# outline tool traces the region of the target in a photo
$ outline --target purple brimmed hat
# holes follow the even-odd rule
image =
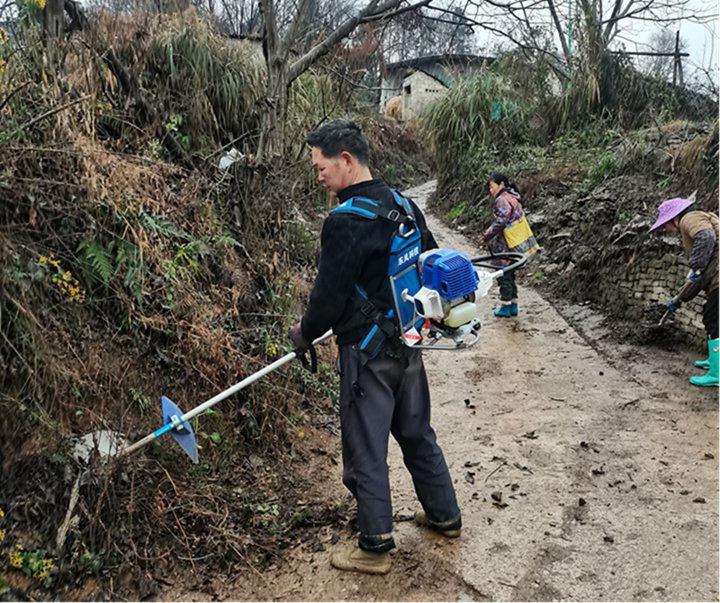
[[[651,231],[655,230],[675,217],[688,207],[694,203],[694,201],[690,199],[678,198],[672,198],[661,203],[658,209],[658,217],[656,221],[649,230]]]

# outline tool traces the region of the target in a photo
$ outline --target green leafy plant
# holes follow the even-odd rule
[[[81,241],[78,247],[81,263],[81,270],[88,284],[96,283],[101,285],[106,289],[110,289],[115,279],[122,277],[119,283],[129,291],[139,307],[143,307],[145,302],[145,296],[142,285],[150,272],[144,260],[141,250],[130,240],[115,238],[105,246],[93,240]]]
[[[466,206],[465,200],[453,207],[448,213],[448,218],[455,219],[461,216],[465,212]]]
[[[673,182],[673,178],[674,177],[670,176],[657,183],[657,189],[659,190],[663,190],[667,188]]]
[[[185,149],[189,149],[191,144],[190,138],[188,135],[181,132],[181,128],[183,124],[183,120],[182,116],[176,113],[172,113],[168,118],[168,120],[165,125],[166,130],[174,135],[175,137]]]
[[[583,196],[588,194],[600,184],[606,180],[618,174],[622,165],[620,160],[617,155],[611,152],[606,152],[600,156],[598,160],[591,165],[587,172],[587,174],[578,191],[578,196]]]
[[[275,534],[282,530],[283,526],[279,524],[278,520],[280,513],[279,505],[275,503],[258,503],[254,509],[254,519],[255,523],[263,526],[270,534]]]
[[[147,146],[151,156],[156,159],[163,159],[163,148],[162,144],[159,140],[155,139],[148,140]]]
[[[31,551],[26,550],[21,544],[16,544],[15,550],[8,553],[10,566],[22,572],[27,575],[42,581],[46,580],[54,566],[52,559],[47,557],[45,551],[41,550]]]
[[[149,410],[154,406],[153,401],[150,397],[146,395],[141,391],[131,387],[130,390],[133,402],[137,404],[140,409],[142,415]]]
[[[189,233],[178,228],[176,224],[170,219],[162,215],[156,215],[150,214],[140,209],[137,215],[138,222],[146,230],[157,234],[166,238],[177,238],[189,241],[192,237]]]
[[[2,595],[9,591],[11,587],[10,584],[4,576],[0,574],[0,595]]]

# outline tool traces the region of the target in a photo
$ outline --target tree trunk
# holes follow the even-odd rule
[[[289,78],[287,62],[275,58],[268,58],[267,65],[268,72],[266,92],[261,118],[261,134],[256,158],[259,162],[276,156],[280,156],[284,153],[285,129],[288,107]]]
[[[290,49],[296,47],[298,40],[305,36],[303,29],[315,4],[313,0],[300,0],[295,18],[281,40],[278,30],[274,0],[259,0],[260,11],[263,19],[263,50],[267,68],[267,81],[266,94],[261,111],[261,130],[256,159],[260,162],[284,152],[284,133],[288,107],[289,88],[293,81],[344,39],[364,20],[377,20],[381,17],[391,18],[402,0],[372,0],[357,14],[347,19],[320,42],[295,61],[290,64]],[[400,10],[403,12],[416,9],[429,4],[431,0],[420,0]]]
[[[43,13],[43,26],[49,38],[63,39],[64,33],[64,0],[47,0]]]

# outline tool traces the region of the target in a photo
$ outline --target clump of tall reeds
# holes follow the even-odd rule
[[[254,105],[264,92],[265,66],[260,47],[248,41],[231,39],[218,33],[207,20],[189,10],[162,21],[156,21],[149,34],[147,63],[149,72],[161,88],[157,92],[168,108],[168,112],[183,116],[185,120],[178,125],[196,148],[211,135],[218,141],[231,140],[247,133],[257,126]]]
[[[514,101],[512,83],[502,74],[486,70],[474,78],[462,82],[429,108],[424,115],[423,124],[423,131],[429,136],[436,155],[437,168],[442,172],[454,172],[459,163],[458,159],[468,153],[477,154],[496,145],[509,144],[517,135],[522,136],[526,117],[526,107]]]

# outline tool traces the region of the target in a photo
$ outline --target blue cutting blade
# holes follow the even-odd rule
[[[189,423],[185,420],[181,425],[179,429],[173,429],[170,433],[175,440],[192,460],[196,465],[198,462],[198,449],[195,435]],[[165,424],[173,423],[172,417],[176,416],[179,420],[183,413],[171,400],[164,396],[162,398],[162,413]]]

